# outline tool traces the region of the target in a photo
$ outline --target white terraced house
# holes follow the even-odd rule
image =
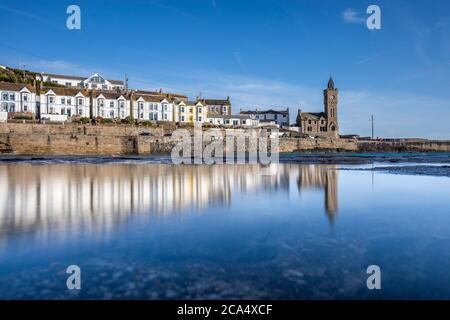
[[[93,98],[93,116],[108,119],[124,119],[130,115],[130,107],[131,103],[125,94],[109,92],[96,92]]]
[[[90,117],[90,102],[89,93],[86,91],[73,88],[67,88],[53,87],[51,88],[42,88],[40,96],[40,117],[42,120],[57,121],[68,121],[69,117]]]
[[[36,79],[41,81],[50,82],[68,87],[76,87],[86,89],[111,90],[120,90],[124,89],[124,85],[123,81],[117,80],[107,80],[97,73],[94,74],[88,77],[72,76],[61,75],[45,73],[42,73],[38,75],[37,74]]]
[[[137,95],[134,105],[134,117],[139,121],[173,121],[173,111],[174,107],[173,102],[164,97],[160,96],[152,95]]]
[[[224,126],[233,126],[254,127],[258,127],[259,125],[259,120],[251,118],[250,116],[244,115],[227,115],[223,114],[225,115],[212,115],[208,116],[208,123],[215,125]]]
[[[35,113],[37,101],[35,88],[30,85],[14,83],[10,83],[0,82],[0,112],[15,113],[19,112],[24,113]]]

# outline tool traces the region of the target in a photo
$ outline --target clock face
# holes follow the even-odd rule
[[[334,94],[333,96],[332,94],[330,97],[330,100],[334,100],[335,98]]]

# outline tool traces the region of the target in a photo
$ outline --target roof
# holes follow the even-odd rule
[[[330,74],[330,78],[327,85],[327,88],[333,90],[335,89],[334,82],[331,75]]]
[[[137,95],[136,97],[136,101],[137,100],[141,98],[145,100],[147,102],[160,102],[165,99],[166,99],[166,97],[157,95]]]
[[[106,99],[116,100],[122,96],[126,97],[125,96],[127,95],[121,93],[109,91],[98,91],[96,92],[95,93],[95,98],[97,98],[101,95]]]
[[[245,111],[241,111],[240,114],[277,114],[288,115],[289,113],[289,111],[287,110],[276,110],[270,109],[268,110],[257,110],[255,111],[251,110]]]
[[[79,93],[81,93],[85,96],[89,96],[88,95],[83,89],[76,88],[56,87],[43,87],[41,91],[45,94],[46,92],[47,94],[50,90],[53,91],[56,95],[65,96],[75,96]]]
[[[199,99],[199,101],[206,105],[231,105],[230,100],[228,99],[222,100],[224,99]]]
[[[47,73],[40,73],[44,76],[58,78],[63,78],[79,80],[83,81],[84,80],[88,79],[89,77],[72,76],[55,74]],[[119,85],[123,85],[123,81],[119,80],[113,80],[105,79],[108,81],[113,84]]]
[[[175,97],[180,97],[187,98],[187,96],[185,95],[175,93],[163,92],[154,91],[140,90],[135,90],[133,91],[137,94],[144,94],[155,95],[170,96],[168,95]]]
[[[0,83],[0,90],[21,91],[25,86],[29,91],[34,92],[36,91],[34,87],[28,84],[19,83],[1,82]]]
[[[314,113],[301,112],[300,115],[300,117],[311,118],[316,118],[314,119],[322,118],[320,117],[326,118],[326,114],[324,112]]]

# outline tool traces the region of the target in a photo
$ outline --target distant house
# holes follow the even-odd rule
[[[214,125],[223,126],[238,126],[253,127],[257,127],[259,124],[259,120],[253,118],[247,115],[208,115],[208,120],[207,122]]]
[[[36,80],[40,80],[44,82],[49,82],[60,85],[68,87],[76,87],[84,89],[112,90],[120,90],[124,89],[124,85],[123,81],[119,80],[108,80],[96,73],[88,77],[72,76],[61,75],[55,74],[45,73],[41,73],[36,76]]]
[[[285,110],[275,110],[271,109],[267,110],[260,110],[256,109],[255,111],[250,110],[248,111],[241,111],[240,114],[249,116],[253,119],[258,120],[261,124],[266,123],[274,122],[276,124],[281,127],[285,127],[289,126],[289,107]]]

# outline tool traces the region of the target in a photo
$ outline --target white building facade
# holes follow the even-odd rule
[[[68,121],[70,117],[90,117],[90,103],[89,92],[82,90],[54,87],[56,88],[49,88],[41,90],[40,99],[40,117],[42,120],[57,121]]]
[[[211,116],[208,116],[208,123],[211,124],[219,126],[233,126],[254,127],[258,127],[259,125],[259,120],[255,119],[253,119],[249,116],[245,115],[215,115]]]
[[[0,82],[0,112],[15,113],[26,113],[35,114],[38,103],[36,96],[35,88],[29,85],[24,84],[10,83]]]
[[[93,95],[93,116],[108,119],[124,119],[130,116],[130,110],[131,102],[129,98],[125,94],[108,92],[98,92]]]
[[[285,110],[272,110],[272,109],[261,111],[258,110],[254,111],[241,111],[240,114],[249,116],[253,119],[258,120],[261,124],[265,122],[268,123],[274,122],[276,124],[280,127],[288,127],[290,123],[289,122],[289,107]]]
[[[134,117],[139,121],[174,121],[174,103],[168,99],[164,97],[160,96],[144,95],[139,95],[134,102],[133,107],[134,113]]]
[[[97,73],[94,74],[88,77],[70,76],[61,75],[44,73],[37,75],[37,80],[48,82],[68,87],[76,87],[86,89],[109,90],[120,90],[124,89],[124,85],[123,81],[117,80],[107,80]]]

